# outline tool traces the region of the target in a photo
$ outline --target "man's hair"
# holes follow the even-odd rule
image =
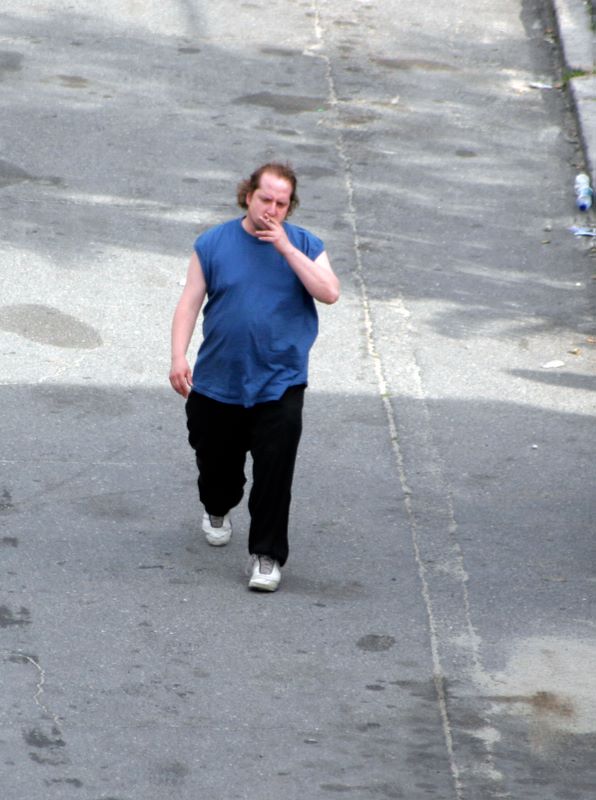
[[[269,162],[261,166],[253,172],[249,178],[240,182],[237,189],[237,201],[239,206],[244,209],[248,208],[247,201],[247,195],[251,194],[260,187],[260,182],[261,178],[264,173],[270,173],[289,182],[292,188],[289,207],[287,217],[291,214],[299,204],[299,199],[297,193],[297,177],[292,167],[288,163],[284,164],[277,162]]]

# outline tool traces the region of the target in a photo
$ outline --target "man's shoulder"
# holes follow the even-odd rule
[[[236,230],[240,225],[241,218],[234,218],[212,226],[201,232],[198,236],[195,242],[195,247],[202,245],[207,245],[217,241],[224,237],[228,236]]]
[[[294,245],[298,247],[309,255],[317,254],[313,257],[317,257],[325,248],[323,241],[320,237],[305,228],[286,221],[284,224],[288,237]]]
[[[290,222],[285,220],[283,224],[287,231],[292,231],[292,232],[305,234],[311,236],[315,235],[307,229],[302,226]]]

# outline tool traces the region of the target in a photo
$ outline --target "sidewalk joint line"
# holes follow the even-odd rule
[[[353,170],[342,129],[338,123],[337,127],[336,150],[343,167],[348,209],[347,216],[352,234],[355,256],[354,276],[359,289],[367,344],[367,350],[373,365],[379,393],[387,419],[389,434],[410,527],[413,548],[429,625],[431,651],[433,666],[433,681],[435,686],[448,758],[457,800],[464,800],[465,794],[462,778],[462,770],[456,758],[452,726],[447,705],[446,679],[441,662],[438,628],[431,595],[430,585],[420,548],[418,528],[402,452],[399,442],[398,428],[380,353],[377,348],[369,294],[364,272],[354,196]],[[467,586],[468,576],[463,563],[463,555],[459,543],[455,542],[458,572],[458,582],[461,592],[465,624],[470,644],[473,669],[477,676],[484,674],[477,643],[478,637],[472,624],[469,597]],[[334,109],[339,120],[340,107],[330,58],[325,51],[324,29],[321,20],[319,0],[312,0],[315,36],[320,46],[315,55],[324,62],[328,89],[328,101],[330,108]],[[503,777],[495,767],[492,749],[489,743],[484,740],[487,761],[495,783],[502,783]],[[451,537],[457,528],[452,499],[447,490],[444,495],[450,522],[448,532]],[[418,364],[414,363],[418,397],[428,419],[428,411]],[[436,464],[440,460],[432,447]],[[508,797],[509,793],[499,793],[499,797]],[[405,308],[400,295],[399,304]]]

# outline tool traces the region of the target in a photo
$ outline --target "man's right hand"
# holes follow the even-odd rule
[[[180,357],[172,360],[172,366],[170,371],[169,378],[172,388],[179,394],[186,398],[189,394],[192,387],[192,372],[186,357]]]

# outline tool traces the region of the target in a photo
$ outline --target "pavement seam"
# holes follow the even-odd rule
[[[368,353],[373,365],[379,395],[386,415],[388,430],[409,524],[413,549],[421,587],[421,593],[428,621],[430,645],[433,667],[433,678],[451,775],[457,800],[464,800],[467,794],[463,777],[464,773],[471,777],[479,772],[472,763],[463,763],[456,753],[453,724],[450,718],[447,691],[447,677],[442,666],[440,624],[435,612],[428,572],[424,559],[412,496],[399,437],[398,425],[381,354],[377,346],[370,295],[364,274],[364,269],[354,196],[353,169],[343,133],[340,119],[336,123],[336,150],[343,168],[348,210],[346,215],[351,229],[355,258],[354,276],[359,289]],[[442,497],[446,507],[448,527],[447,534],[455,550],[456,572],[455,582],[459,591],[465,642],[459,641],[458,647],[466,651],[465,659],[468,663],[468,674],[473,683],[483,685],[487,680],[478,648],[479,638],[472,623],[469,594],[467,588],[468,577],[459,543],[453,540],[458,527],[450,494],[446,486],[442,486]],[[321,21],[319,0],[313,0],[312,7],[317,47],[311,49],[312,55],[321,59],[325,65],[329,107],[338,114],[340,103],[337,93],[331,59],[325,52],[324,29]],[[421,403],[426,423],[424,436],[429,462],[439,465],[440,483],[444,484],[444,472],[437,450],[431,440],[428,408],[418,362],[410,347],[408,374],[415,386],[415,395]],[[492,744],[488,738],[481,737],[486,759],[486,768],[480,771],[496,789],[496,797],[510,797],[504,787],[504,777],[495,765]],[[397,297],[402,319],[408,317],[402,296]],[[493,730],[489,716],[485,711],[483,715],[486,724]]]
[[[446,683],[440,659],[438,639],[432,603],[416,537],[416,528],[410,501],[411,492],[408,486],[406,473],[399,444],[397,427],[390,400],[381,358],[376,347],[368,288],[364,276],[360,237],[358,229],[354,199],[353,170],[340,124],[337,128],[336,149],[343,167],[348,209],[347,216],[352,234],[356,265],[354,275],[359,288],[368,352],[373,364],[380,396],[386,415],[392,447],[397,463],[398,473],[412,533],[415,555],[422,586],[422,593],[429,622],[431,651],[433,663],[433,676],[449,763],[457,800],[464,799],[459,767],[455,757],[451,722],[449,717],[445,687]],[[319,1],[312,1],[315,35],[323,50],[317,54],[325,63],[329,106],[335,110],[338,106],[338,98],[333,75],[331,60],[324,51],[324,30],[321,23]]]

